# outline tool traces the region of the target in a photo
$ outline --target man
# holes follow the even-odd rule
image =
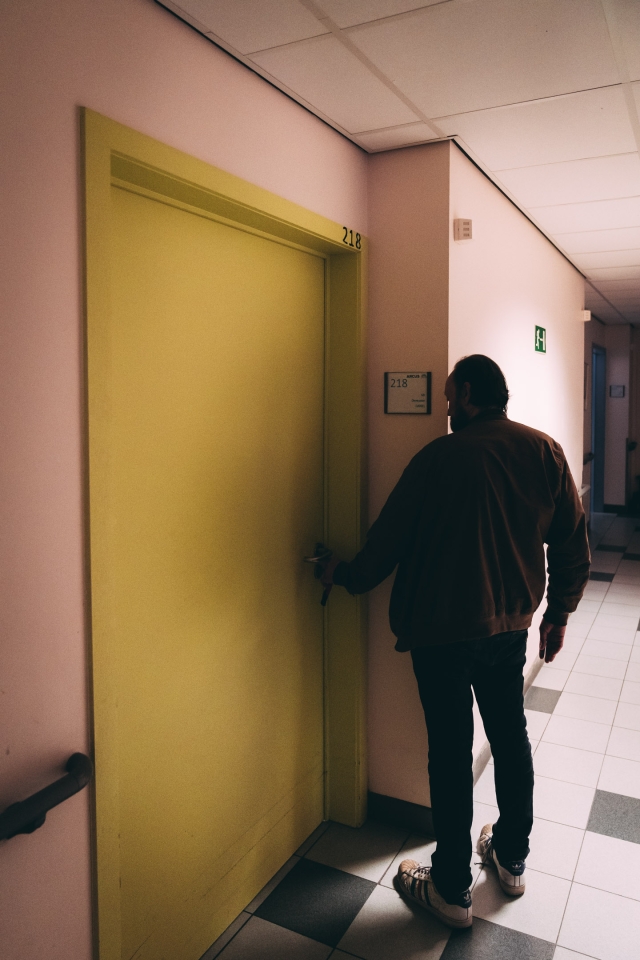
[[[365,546],[350,564],[333,559],[323,570],[323,585],[339,584],[355,595],[372,589],[398,567],[390,603],[390,623],[400,651],[410,651],[429,735],[429,770],[433,819],[437,843],[430,868],[407,859],[400,865],[395,888],[454,928],[472,925],[470,886],[472,799],[473,688],[493,754],[499,820],[484,827],[477,846],[484,863],[494,866],[504,892],[516,896],[525,891],[525,862],[533,819],[533,769],[523,704],[523,675],[528,628],[545,591],[545,543],[548,569],[547,606],[540,629],[539,656],[550,663],[562,647],[568,615],[576,609],[587,581],[590,561],[584,512],[561,447],[547,435],[508,419],[506,410],[509,394],[503,373],[491,358],[477,354],[458,361],[445,386],[452,433],[428,444],[410,462],[369,532]]]

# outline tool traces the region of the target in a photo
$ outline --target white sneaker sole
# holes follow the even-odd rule
[[[429,903],[413,896],[400,885],[397,875],[393,878],[394,887],[401,897],[417,905],[430,912],[440,920],[443,924],[455,929],[464,929],[472,926],[473,918],[471,911],[466,920],[457,920],[448,916]]]
[[[515,898],[522,896],[526,890],[526,883],[523,876],[515,877],[506,870],[500,866],[495,857],[495,854],[492,847],[488,858],[483,853],[480,847],[480,839],[477,845],[477,851],[482,858],[483,865],[488,866],[493,866],[497,873],[499,882],[502,890],[509,896]],[[481,836],[484,835],[486,828],[483,828]],[[515,879],[518,883],[513,883]]]

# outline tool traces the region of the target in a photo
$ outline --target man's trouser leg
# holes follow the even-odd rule
[[[522,676],[526,647],[526,630],[482,639],[435,646],[411,651],[429,736],[429,769],[432,811],[437,844],[432,860],[433,880],[444,899],[454,900],[471,882],[470,864],[472,849],[470,832],[473,814],[472,748],[473,744],[472,684],[475,689],[486,730],[494,755],[498,799],[501,815],[494,832],[498,857],[506,861],[526,856],[532,820],[533,768],[523,709]]]
[[[429,769],[432,817],[438,845],[432,856],[432,876],[438,890],[445,899],[454,902],[471,884],[471,828],[473,813],[472,747],[473,743],[473,705],[468,658],[465,654],[464,643],[455,644],[459,656],[452,656],[451,646],[447,645],[412,650],[413,663],[429,737]]]
[[[529,851],[529,837],[533,822],[533,795],[534,777],[530,743],[527,735],[523,699],[523,672],[526,656],[526,632],[502,635],[481,641],[486,647],[477,653],[473,670],[472,682],[485,729],[493,753],[496,794],[500,815],[493,829],[493,845],[498,859],[503,863],[527,858]]]

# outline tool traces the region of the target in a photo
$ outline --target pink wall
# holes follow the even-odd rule
[[[447,371],[449,143],[378,154],[370,158],[369,188],[370,204],[369,375],[370,513],[373,521],[409,460],[424,445],[447,431],[446,401],[443,394]],[[428,748],[424,721],[408,654],[396,654],[388,620],[388,605],[392,582],[391,577],[369,595],[369,781],[371,791],[423,804],[430,803],[426,760]],[[433,412],[431,416],[397,416],[384,414],[383,395],[384,371],[431,371],[433,375]]]
[[[0,101],[3,174],[0,191],[4,238],[0,271],[3,312],[0,387],[2,470],[0,475],[4,549],[0,563],[0,608],[2,644],[0,809],[55,779],[70,752],[88,749],[86,637],[82,483],[82,277],[78,105],[87,106],[366,234],[366,156],[357,148],[149,0],[22,0],[3,6],[0,63],[3,95]],[[3,960],[88,960],[91,954],[88,793],[84,792],[50,813],[42,831],[4,843],[0,856],[0,941]]]

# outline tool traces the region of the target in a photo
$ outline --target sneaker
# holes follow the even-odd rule
[[[397,874],[394,878],[394,884],[397,890],[401,895],[433,913],[441,922],[450,927],[457,928],[466,928],[472,926],[472,903],[469,890],[465,891],[455,903],[449,903],[439,894],[431,877],[431,867],[422,865],[411,859],[407,859],[401,862]]]
[[[493,847],[493,824],[487,824],[482,829],[477,846],[477,852],[481,855],[483,865],[492,865],[496,867],[501,888],[507,895],[515,897],[524,894],[526,885],[524,876],[525,866],[525,860],[511,861],[503,864],[499,862]]]

